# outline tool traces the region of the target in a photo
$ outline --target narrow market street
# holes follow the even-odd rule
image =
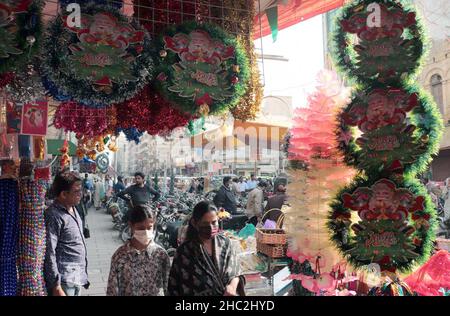
[[[95,208],[91,208],[87,217],[90,233],[90,238],[86,239],[87,243],[89,280],[91,284],[89,290],[82,290],[82,296],[105,296],[110,266],[111,258],[113,254],[122,243],[119,237],[119,232],[113,229],[110,215],[106,214],[105,210],[103,209],[97,211]]]

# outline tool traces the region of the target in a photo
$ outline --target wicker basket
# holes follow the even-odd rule
[[[273,245],[283,245],[287,244],[287,235],[283,229],[262,229],[258,228],[256,231],[256,238],[259,243]]]
[[[269,257],[274,258],[282,258],[286,256],[287,249],[287,245],[271,245],[258,242],[257,243],[257,251],[266,255]]]

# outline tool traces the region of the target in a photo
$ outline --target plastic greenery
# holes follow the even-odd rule
[[[164,97],[173,102],[182,111],[186,113],[206,115],[207,114],[219,114],[236,105],[247,90],[247,85],[250,78],[250,73],[249,62],[247,54],[237,40],[232,35],[228,34],[217,26],[210,24],[200,24],[191,21],[186,23],[168,28],[161,36],[157,39],[154,52],[154,58],[156,65],[155,76],[156,74],[155,87],[162,93]],[[220,70],[221,71],[217,72],[218,84],[223,85],[222,89],[216,89],[217,96],[212,95],[210,100],[207,96],[203,101],[191,95],[185,95],[187,88],[183,86],[186,82],[181,76],[191,74],[183,69],[177,72],[177,66],[181,65],[182,68],[188,66],[190,70],[195,70],[196,63],[182,63],[178,54],[170,49],[166,49],[166,45],[164,41],[165,36],[171,37],[180,33],[188,35],[195,30],[207,31],[213,41],[217,41],[226,46],[234,47],[234,57],[221,61]],[[201,109],[202,103],[208,104],[209,110]],[[206,87],[206,85],[201,88],[204,89],[215,88],[214,86]],[[208,75],[208,69],[202,70]],[[206,65],[206,63],[198,63]]]
[[[24,70],[27,64],[31,62],[34,56],[39,53],[42,37],[43,28],[41,11],[42,13],[43,2],[39,0],[31,1],[31,3],[25,12],[15,13],[15,18],[11,25],[2,23],[0,27],[0,55],[0,74],[10,71]],[[13,4],[19,6],[26,1],[15,1]]]
[[[44,43],[44,59],[42,67],[44,85],[52,96],[59,100],[65,100],[70,99],[91,107],[103,107],[114,103],[118,103],[131,98],[144,88],[147,83],[151,80],[153,72],[153,61],[150,53],[151,43],[148,33],[141,28],[136,22],[129,23],[127,18],[117,8],[107,5],[88,3],[83,8],[83,15],[88,16],[104,12],[113,16],[121,23],[128,23],[136,30],[144,32],[144,38],[143,45],[129,45],[126,49],[126,57],[116,53],[111,45],[92,45],[80,42],[76,33],[69,30],[64,24],[64,17],[60,14],[49,24],[47,36]],[[105,72],[109,70],[109,82],[103,86],[95,84],[102,80],[92,79],[98,74],[86,72],[87,67],[83,66],[82,62],[83,53],[90,52],[93,48],[92,54],[86,54],[86,59],[88,56],[99,58],[95,53],[102,53],[108,56],[109,60],[114,60],[113,67],[97,67],[99,71]],[[127,65],[125,59],[131,56],[131,64]],[[68,48],[81,47],[81,51]]]
[[[431,96],[414,83],[424,57],[427,42],[423,25],[413,9],[402,1],[386,0],[358,0],[346,6],[337,20],[338,26],[334,35],[335,61],[339,69],[358,85],[351,104],[338,115],[339,125],[335,133],[346,164],[360,169],[360,175],[337,195],[332,203],[327,225],[331,233],[331,239],[346,259],[358,269],[373,262],[380,264],[383,270],[408,272],[417,264],[425,263],[431,253],[436,225],[436,214],[435,207],[422,184],[415,177],[426,170],[433,156],[438,153],[443,124],[438,110]],[[358,190],[370,194],[377,192],[366,190],[378,182],[387,180],[393,182],[398,190],[407,189],[412,196],[421,200],[423,204],[407,214],[405,219],[397,220],[380,216],[370,222],[362,218],[356,223],[352,216],[353,212],[343,199]],[[396,242],[392,243],[392,249],[366,246],[372,236],[381,238],[385,231],[394,232]],[[381,28],[371,28],[367,26],[367,6],[373,3],[381,5]],[[387,200],[392,206],[393,214],[397,214],[407,202],[401,200],[397,207],[392,197]],[[370,99],[377,90],[382,97],[378,99]],[[356,35],[360,41],[354,45],[351,37]],[[355,200],[354,210],[364,202]],[[384,213],[384,209],[369,209]],[[373,250],[372,257],[367,253],[368,249]],[[358,129],[363,133],[357,136]]]

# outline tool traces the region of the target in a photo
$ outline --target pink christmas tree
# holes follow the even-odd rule
[[[291,271],[291,278],[302,282],[304,288],[316,293],[333,292],[337,284],[337,279],[333,278],[329,272],[340,263],[341,258],[329,240],[329,235],[326,225],[328,213],[330,209],[329,204],[338,190],[349,182],[354,175],[353,170],[345,166],[342,162],[342,157],[338,154],[337,147],[338,142],[334,133],[337,127],[336,115],[338,111],[350,101],[350,90],[342,85],[335,73],[328,71],[321,71],[317,78],[318,83],[316,89],[308,98],[308,103],[307,107],[296,109],[289,147],[288,154],[291,163],[290,174],[293,180],[289,187],[291,197],[289,200],[290,206],[286,211],[286,230],[292,238],[289,254],[294,260],[300,264],[307,262],[312,266],[315,276],[305,275],[300,271]]]

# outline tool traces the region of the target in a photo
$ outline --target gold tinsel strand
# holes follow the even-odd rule
[[[231,111],[234,118],[242,121],[246,121],[255,119],[260,109],[263,96],[263,91],[260,81],[260,77],[256,54],[254,51],[254,45],[252,40],[253,36],[253,19],[255,12],[253,1],[231,0],[223,0],[224,10],[224,29],[231,33],[237,34],[237,38],[240,43],[248,53],[250,64],[250,70],[251,72],[247,90],[241,100]]]

